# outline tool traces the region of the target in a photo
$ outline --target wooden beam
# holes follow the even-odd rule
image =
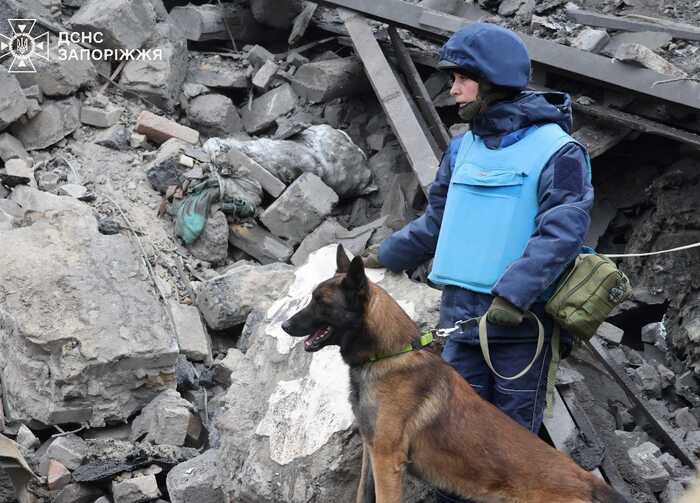
[[[614,127],[609,124],[605,124],[599,121],[597,123],[587,124],[575,131],[572,136],[586,147],[591,159],[598,157],[622,141],[632,131],[624,127]]]
[[[410,104],[403,92],[400,84],[375,38],[371,27],[361,15],[340,9],[340,15],[351,37],[356,52],[362,61],[367,75],[382,106],[422,188],[427,195],[428,188],[433,181],[438,168],[439,160],[436,156],[425,133],[413,112]]]
[[[625,17],[602,14],[572,7],[568,7],[566,10],[568,16],[578,23],[590,26],[602,27],[616,30],[631,31],[650,31],[665,32],[676,38],[690,40],[700,40],[700,29],[691,25],[683,24],[661,19],[650,20],[648,21]]]

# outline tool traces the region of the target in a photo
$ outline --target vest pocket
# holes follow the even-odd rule
[[[513,235],[519,233],[512,225],[525,177],[523,173],[510,170],[483,170],[473,165],[465,165],[452,176],[436,255],[437,267],[433,269],[440,276],[469,286],[476,291],[489,292],[505,269],[523,250],[509,250]]]

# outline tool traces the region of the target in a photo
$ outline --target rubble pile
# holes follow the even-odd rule
[[[17,470],[26,476],[16,494],[1,470],[0,503],[79,502],[90,503],[276,501],[353,501],[359,470],[359,441],[349,406],[347,372],[335,348],[310,354],[281,330],[281,323],[308,300],[312,287],[334,273],[336,244],[357,255],[415,217],[426,205],[425,195],[364,73],[363,64],[338,35],[343,31],[334,10],[301,0],[239,0],[202,4],[157,0],[5,0],[0,10],[8,19],[37,18],[34,35],[49,31],[49,58],[33,58],[36,72],[11,73],[12,58],[2,60],[0,75],[0,431],[18,449]],[[681,440],[700,454],[700,335],[697,255],[685,254],[623,261],[625,269],[643,289],[598,332]],[[612,251],[645,251],[698,241],[695,155],[677,151],[664,160],[657,151],[628,183],[610,176],[593,179],[601,193],[599,243]],[[652,67],[671,76],[695,76],[700,65],[697,42],[683,42],[664,33],[614,33],[574,23],[563,1],[479,1],[495,21],[579,48]],[[690,475],[630,411],[621,407],[612,430],[634,479],[654,501],[671,502]],[[440,291],[389,271],[372,270],[369,277],[387,290],[424,329],[437,325]],[[443,116],[452,120],[448,77],[427,67],[421,69],[429,92]],[[158,58],[60,58],[60,52],[142,51]],[[407,501],[431,501],[426,487],[411,479]],[[625,3],[599,1],[580,6],[610,13]],[[449,11],[464,3],[426,0],[421,3]],[[54,44],[63,31],[83,34],[66,45]],[[437,46],[423,40],[415,46],[432,56]],[[636,335],[645,351],[628,349]],[[618,167],[615,151],[604,162]]]

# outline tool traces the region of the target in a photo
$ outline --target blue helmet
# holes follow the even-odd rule
[[[490,23],[476,22],[465,27],[457,32],[446,42],[441,51],[438,67],[444,70],[452,70],[483,79],[494,85],[522,90],[526,88],[530,77],[531,62],[527,49],[521,39],[512,31]]]

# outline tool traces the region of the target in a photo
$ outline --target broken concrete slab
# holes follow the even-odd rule
[[[29,155],[25,149],[21,141],[9,133],[2,133],[0,136],[0,158],[3,162],[7,162],[8,160],[16,158],[25,159],[29,158]]]
[[[229,59],[225,59],[215,55],[198,55],[192,57],[190,61],[185,79],[189,83],[203,85],[209,87],[219,87],[226,88],[247,89],[250,79],[250,72],[247,65],[243,65],[239,62]]]
[[[70,470],[74,470],[81,465],[87,454],[87,445],[83,439],[73,434],[55,438],[46,451],[45,457],[47,461],[53,460],[57,461]]]
[[[650,393],[651,396],[660,398],[662,389],[661,382],[661,378],[657,369],[648,363],[644,363],[634,371],[637,378],[639,380],[641,389]]]
[[[179,124],[167,118],[156,115],[149,111],[144,110],[138,115],[135,131],[144,135],[155,143],[160,144],[172,138],[176,138],[195,145],[199,143],[199,132],[191,128]]]
[[[196,97],[189,102],[187,109],[187,115],[192,125],[202,133],[208,136],[229,136],[241,131],[243,127],[240,115],[230,98],[219,94],[207,94]]]
[[[30,120],[17,122],[11,128],[11,133],[20,140],[28,151],[43,149],[55,144],[68,135],[74,132],[80,125],[80,103],[75,97],[44,103],[41,112]]]
[[[231,224],[229,227],[229,243],[257,260],[263,264],[269,264],[279,262],[286,262],[293,253],[293,249],[284,242],[278,239],[265,229],[256,224]]]
[[[202,233],[193,244],[188,246],[189,251],[197,258],[210,263],[214,266],[222,265],[228,257],[228,249],[229,225],[226,217],[222,211],[216,211],[207,218],[206,224]]]
[[[661,344],[665,343],[667,331],[663,322],[655,322],[643,326],[641,329],[641,341],[650,344]]]
[[[685,72],[655,53],[650,49],[638,43],[623,43],[615,50],[614,59],[624,62],[633,62],[641,65],[663,75],[667,75],[673,77],[684,77],[688,75]]]
[[[252,134],[260,131],[272,125],[277,118],[293,110],[297,103],[297,97],[294,91],[290,85],[286,83],[281,86],[270,91],[254,100],[251,109],[245,108],[242,113],[242,116],[246,131]]]
[[[360,94],[369,90],[369,85],[364,73],[363,66],[357,58],[349,57],[308,63],[300,67],[292,78],[292,87],[299,96],[313,103],[326,102],[338,97]]]
[[[656,493],[663,491],[669,481],[670,475],[658,459],[661,453],[658,447],[650,442],[644,442],[642,445],[628,449],[628,455],[629,459],[638,470],[643,480],[647,482],[652,491]]]
[[[5,129],[27,112],[27,105],[25,96],[19,83],[14,75],[9,73],[5,67],[0,66],[0,131]]]
[[[99,0],[88,0],[68,21],[69,27],[74,31],[86,33],[102,33],[103,42],[97,46],[115,49],[137,49],[142,47],[144,43],[151,35],[155,29],[156,23],[156,13],[151,2],[146,1],[138,2],[127,0],[117,0],[106,2]]]
[[[101,107],[91,104],[83,104],[81,108],[80,120],[84,124],[102,128],[108,128],[118,123],[123,109],[111,103],[106,103],[105,106]]]
[[[265,265],[257,265],[245,264],[231,268],[227,273],[202,283],[197,293],[196,304],[209,327],[215,330],[228,329],[245,322],[247,316],[253,309],[269,305],[273,302],[280,291],[286,289],[293,279],[293,267],[285,264],[273,263]],[[265,289],[259,286],[265,284]]]
[[[247,54],[247,58],[252,67],[256,70],[263,66],[267,61],[274,61],[274,55],[264,47],[260,45],[254,45],[249,49]]]
[[[605,340],[614,344],[620,344],[624,335],[624,331],[612,324],[607,322],[603,322],[597,330],[596,333],[597,335]]]
[[[339,199],[337,194],[318,177],[312,173],[304,173],[288,187],[286,191],[260,215],[260,220],[274,235],[286,239],[293,244],[299,243],[327,217]]]
[[[139,503],[151,501],[161,496],[161,495],[155,475],[148,475],[131,478],[121,481],[114,481],[112,484],[112,491],[114,499],[114,503]]]
[[[196,421],[193,412],[193,407],[188,401],[183,399],[178,392],[172,389],[167,389],[157,396],[149,403],[133,421],[131,439],[133,441],[143,441],[161,445],[184,446],[186,441],[191,422]]]
[[[0,355],[5,411],[12,420],[26,422],[39,421],[44,424],[87,423],[93,426],[103,426],[106,421],[125,421],[164,388],[174,386],[174,366],[178,352],[174,334],[170,333],[165,312],[153,292],[139,252],[125,235],[100,235],[91,208],[75,199],[56,196],[25,187],[17,187],[11,196],[26,209],[41,212],[54,211],[48,218],[36,213],[33,225],[2,232],[3,252],[0,256],[6,294],[0,307]],[[102,274],[104,264],[109,264],[109,274]]]
[[[276,198],[286,189],[286,185],[270,172],[244,153],[234,147],[218,153],[213,160],[214,164],[218,167],[226,167],[234,169],[238,172],[247,172],[252,178],[258,181],[263,189],[273,197]]]
[[[217,40],[224,40],[228,41],[230,37],[226,28],[226,23],[237,38],[238,34],[235,30],[236,26],[245,24],[249,20],[250,14],[245,7],[231,3],[212,3],[214,4],[175,6],[170,12],[170,16],[174,22],[183,32],[188,40],[194,41]]]
[[[212,449],[173,468],[167,475],[166,483],[171,503],[225,503],[229,500],[225,495],[220,477],[220,471],[218,465],[218,451]]]
[[[357,227],[349,231],[339,224],[333,217],[329,217],[303,240],[290,260],[292,264],[299,266],[303,264],[311,253],[323,247],[333,243],[340,244],[350,253],[354,255],[359,255],[365,250],[367,243],[375,229],[382,226],[387,219],[383,218],[360,227]]]
[[[252,80],[253,86],[262,91],[266,91],[270,86],[274,78],[279,70],[279,66],[272,60],[268,60],[255,74]]]
[[[644,32],[622,32],[612,36],[608,44],[602,49],[601,53],[609,56],[613,56],[620,45],[624,43],[638,43],[648,48],[654,52],[669,44],[672,40],[672,36],[668,33],[652,31],[646,31]]]
[[[53,97],[67,97],[81,90],[90,88],[97,84],[97,71],[93,63],[87,58],[70,58],[58,57],[65,50],[69,55],[73,53],[78,54],[82,47],[72,44],[62,44],[59,49],[58,45],[50,46],[49,59],[39,58],[32,59],[37,72],[25,73],[16,73],[17,79],[24,88],[37,85],[43,95]],[[27,96],[28,99],[34,96]],[[36,99],[41,102],[38,96]]]
[[[610,37],[605,30],[597,30],[587,27],[585,27],[571,42],[571,46],[588,52],[597,53],[601,51],[610,41]]]
[[[173,111],[178,102],[185,74],[182,70],[187,64],[188,58],[187,42],[183,39],[171,40],[162,37],[148,49],[151,50],[161,50],[162,57],[158,59],[137,59],[127,62],[121,74],[120,83],[125,88],[143,96],[165,110]]]
[[[169,308],[173,318],[180,352],[193,361],[199,361],[210,362],[212,358],[210,337],[203,325],[198,309],[194,306],[182,304],[174,301],[169,301]]]

